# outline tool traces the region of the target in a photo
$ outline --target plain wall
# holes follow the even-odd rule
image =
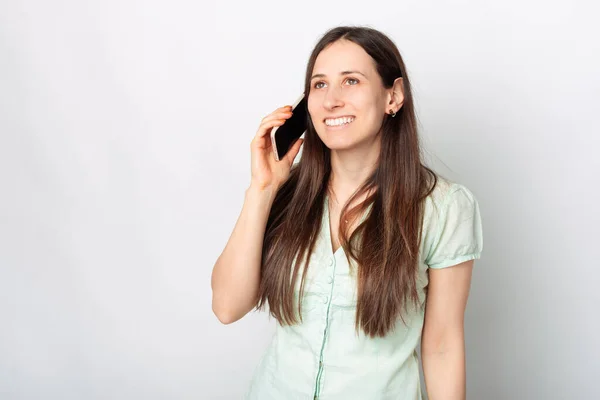
[[[484,253],[476,263],[466,318],[468,399],[599,399],[600,262],[598,257],[600,181],[598,112],[600,100],[598,6],[590,2],[525,1],[481,2],[369,1],[284,3],[280,2],[87,1],[5,1],[0,1],[0,399],[240,399],[275,326],[264,313],[252,313],[230,326],[221,325],[211,311],[210,273],[235,224],[250,177],[250,142],[263,116],[295,99],[302,90],[305,66],[312,47],[326,30],[338,24],[370,25],[387,33],[399,46],[412,80],[427,163],[441,173],[470,188],[480,202],[484,231]]]

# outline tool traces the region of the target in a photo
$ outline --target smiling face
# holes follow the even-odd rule
[[[385,89],[376,68],[374,61],[362,47],[350,41],[340,40],[331,44],[318,55],[312,72],[308,100],[308,110],[317,133],[326,146],[332,150],[346,150],[372,144],[380,138],[379,134],[386,111],[386,106],[390,99],[389,91]]]

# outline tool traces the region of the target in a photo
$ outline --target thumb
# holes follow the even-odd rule
[[[286,155],[287,160],[291,166],[291,164],[292,164],[299,151],[300,148],[304,141],[304,139],[298,139],[290,149]]]

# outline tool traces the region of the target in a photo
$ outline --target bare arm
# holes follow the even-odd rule
[[[260,278],[263,241],[268,217],[278,188],[289,176],[292,163],[299,151],[303,139],[299,139],[279,162],[272,155],[271,141],[269,135],[273,127],[282,125],[291,115],[291,107],[280,107],[263,119],[255,136],[251,143],[251,159],[252,183],[246,191],[242,210],[231,235],[222,253],[218,258],[213,268],[211,279],[213,312],[222,323],[227,324],[237,321],[255,307],[257,303]]]
[[[430,400],[464,400],[466,396],[465,350],[464,339],[464,314],[469,293],[472,270],[474,261],[470,260],[451,267],[439,269],[429,269],[429,286],[426,303],[425,320],[421,342],[421,350],[423,369],[427,392]]]
[[[213,311],[220,321],[225,324],[237,321],[255,307],[257,301],[263,241],[267,220],[274,197],[274,190],[257,188],[251,185],[246,191],[243,208],[224,250],[218,259],[213,269],[211,280],[211,285],[213,293],[212,302]]]

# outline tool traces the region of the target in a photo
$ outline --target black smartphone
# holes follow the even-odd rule
[[[280,161],[285,155],[296,141],[303,135],[307,128],[307,123],[308,113],[305,95],[303,93],[292,106],[292,116],[284,122],[284,124],[278,127],[274,127],[271,132],[271,139],[274,156],[277,161]]]

